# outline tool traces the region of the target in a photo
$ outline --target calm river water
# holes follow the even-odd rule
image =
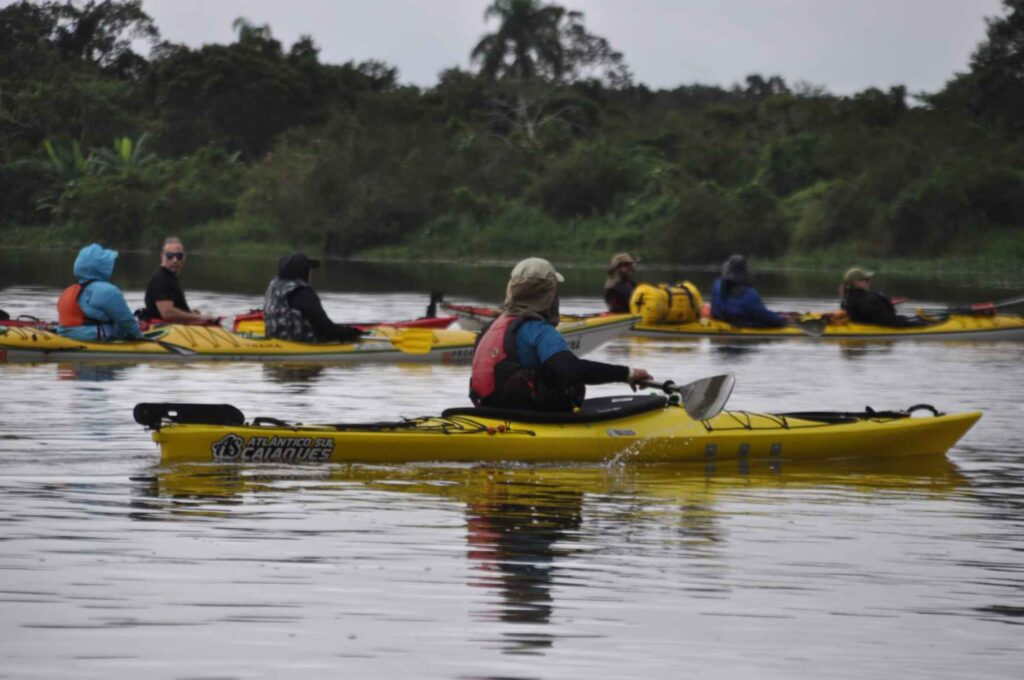
[[[137,401],[231,402],[251,416],[352,422],[429,414],[468,401],[465,366],[273,366],[256,363],[0,364],[0,678],[282,678],[289,677],[454,678],[1009,678],[1024,669],[1024,342],[841,345],[798,341],[737,345],[622,337],[591,357],[645,367],[658,377],[684,381],[729,370],[739,379],[730,407],[758,410],[901,408],[925,401],[944,411],[980,409],[985,417],[947,457],[895,465],[758,468],[618,465],[570,467],[395,466],[160,468],[157,447],[130,416]],[[315,282],[336,321],[415,317],[423,313],[429,289],[444,289],[452,300],[492,302],[499,298],[508,267],[411,267],[330,263]],[[195,258],[182,275],[192,305],[226,314],[258,306],[273,262]],[[50,318],[74,255],[0,252],[0,309]],[[894,277],[877,282],[922,304],[1011,297],[1021,291],[965,279]],[[834,304],[835,275],[793,274],[758,278],[769,305],[791,309],[827,309]],[[569,268],[563,311],[597,310],[601,271]],[[153,262],[123,255],[116,278],[136,307]],[[644,272],[655,280],[686,275],[707,288],[712,272]]]

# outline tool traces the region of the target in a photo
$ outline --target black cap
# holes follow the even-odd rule
[[[722,270],[722,280],[729,281],[740,283],[746,283],[749,279],[749,272],[746,258],[742,255],[737,254],[729,257],[723,265]]]
[[[318,259],[309,258],[305,253],[295,253],[280,258],[278,264],[278,277],[286,279],[296,279],[308,280],[309,273],[311,269],[319,268],[321,261]]]

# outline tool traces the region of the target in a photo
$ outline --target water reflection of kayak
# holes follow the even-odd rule
[[[968,486],[968,479],[944,456],[918,456],[903,459],[783,462],[764,461],[744,466],[738,464],[707,466],[665,464],[625,467],[611,467],[377,466],[276,467],[227,465],[175,466],[157,468],[153,477],[155,495],[179,498],[226,498],[255,493],[308,493],[332,489],[349,489],[354,484],[382,491],[442,498],[476,505],[499,498],[532,504],[558,501],[569,494],[630,496],[655,500],[674,499],[685,502],[751,489],[815,489],[834,487],[862,493],[896,492],[943,493]]]
[[[954,414],[913,417],[906,411],[767,413],[725,411],[707,421],[690,419],[683,407],[658,395],[633,395],[588,400],[579,414],[551,414],[481,408],[453,408],[435,416],[376,423],[303,425],[262,417],[246,423],[243,414],[233,407],[177,404],[139,404],[135,411],[136,421],[153,429],[153,440],[160,444],[163,463],[219,462],[224,463],[391,463],[421,461],[486,462],[668,462],[699,463],[820,460],[849,458],[878,459],[945,454],[982,415],[976,412]]]
[[[25,327],[0,327],[0,361],[53,359],[62,360],[116,359],[129,360],[213,360],[385,362],[468,362],[472,357],[476,333],[463,330],[440,330],[424,328],[378,327],[369,335],[354,343],[300,343],[231,332],[218,326],[200,326],[168,324],[146,334],[146,340],[129,341],[85,342],[73,340],[44,329]],[[628,330],[635,318],[628,315],[615,315],[562,324],[558,328],[576,354],[584,354]]]

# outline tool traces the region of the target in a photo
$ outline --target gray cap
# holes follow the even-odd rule
[[[513,269],[511,273],[511,279],[528,279],[530,278],[554,280],[558,282],[564,282],[564,277],[556,271],[553,265],[545,259],[533,257],[525,259],[518,263]]]

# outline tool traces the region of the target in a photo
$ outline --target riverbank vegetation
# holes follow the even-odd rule
[[[822,262],[887,258],[980,262],[1020,269],[1024,252],[1024,0],[1007,0],[966,67],[939,92],[908,94],[902,86],[839,97],[812,85],[757,74],[732,87],[690,85],[655,91],[633,80],[623,55],[586,28],[583,14],[536,0],[495,0],[482,24],[480,42],[465,47],[472,68],[445,70],[430,89],[401,85],[396,69],[382,62],[324,64],[309,37],[283,46],[268,26],[236,20],[236,41],[195,48],[164,42],[138,0],[106,0],[83,3],[21,2],[0,9],[0,239],[6,245],[78,246],[92,239],[123,248],[149,247],[168,232],[183,235],[193,249],[232,252],[299,247],[337,257],[511,258],[528,253],[595,262],[620,249],[638,252],[649,261],[708,264],[738,250],[767,261]],[[147,57],[134,51],[142,38],[153,45]]]

